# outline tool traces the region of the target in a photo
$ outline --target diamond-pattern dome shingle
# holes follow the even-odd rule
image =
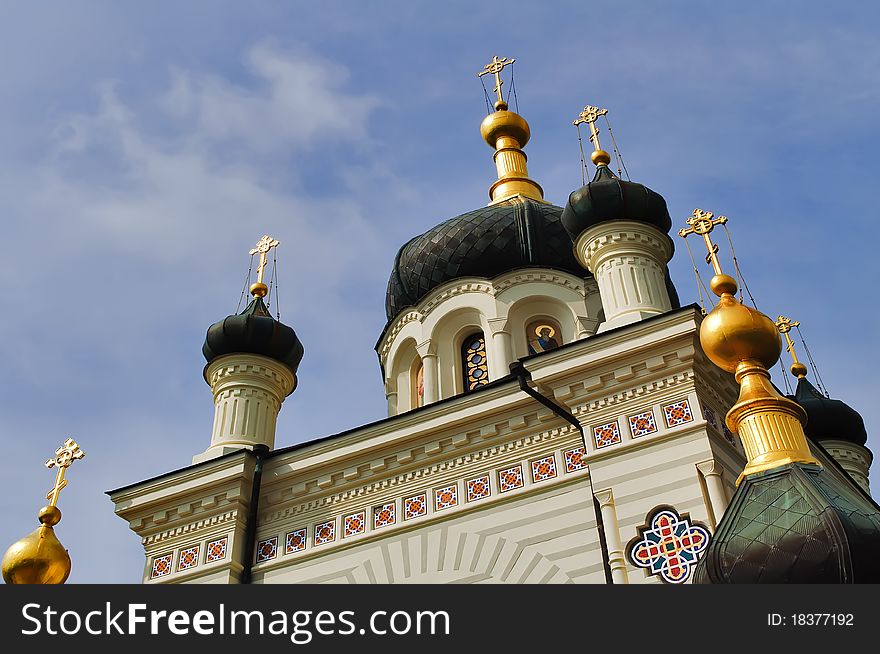
[[[592,276],[576,260],[569,237],[560,223],[561,207],[524,198],[481,208],[448,220],[409,241],[397,252],[386,295],[386,314],[390,322],[403,308],[414,305],[434,289],[451,280],[464,277],[492,278],[508,271],[529,266],[557,269],[582,278]]]

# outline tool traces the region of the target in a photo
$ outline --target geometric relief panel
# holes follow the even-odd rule
[[[198,560],[200,547],[199,545],[195,545],[181,550],[179,559],[178,568],[179,571],[185,570],[194,567],[198,564]]]
[[[488,497],[491,495],[489,476],[484,474],[483,476],[466,481],[467,501],[470,502]]]
[[[693,415],[687,399],[680,401],[663,407],[666,422],[668,427],[673,427],[688,422],[693,421]]]
[[[629,541],[626,548],[627,556],[633,565],[644,568],[651,575],[659,575],[664,582],[679,584],[687,580],[700,555],[708,546],[710,537],[708,529],[700,523],[691,521],[688,514],[680,514],[673,507],[664,505],[655,508],[646,518],[646,523],[638,528],[638,536]]]
[[[226,536],[208,543],[206,549],[206,563],[208,563],[225,558],[227,551],[228,536]]]
[[[289,554],[304,550],[306,547],[306,534],[307,532],[305,528],[301,528],[286,534],[285,545],[285,554]]]
[[[566,472],[569,473],[586,468],[587,466],[584,460],[585,454],[585,448],[583,446],[564,452]]]
[[[648,409],[648,411],[629,417],[630,426],[633,437],[637,437],[656,432],[657,428],[653,411]]]
[[[377,506],[373,508],[374,524],[374,528],[378,529],[379,528],[395,524],[395,512],[396,506],[394,501]]]
[[[273,537],[260,541],[257,546],[257,551],[256,562],[258,563],[275,558],[277,552],[278,536],[273,536]]]
[[[593,431],[597,448],[601,448],[620,443],[621,439],[618,423],[619,422],[615,421],[594,427]]]
[[[531,462],[532,478],[534,482],[538,482],[557,477],[555,458],[552,454],[548,456]]]
[[[162,556],[156,557],[153,562],[151,574],[151,579],[165,576],[171,573],[173,553],[169,553]]]
[[[524,484],[522,467],[520,464],[507,469],[499,471],[499,484],[500,492],[504,492],[522,487]]]

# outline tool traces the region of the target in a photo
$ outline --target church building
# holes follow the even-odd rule
[[[701,209],[675,229],[662,195],[611,170],[611,155],[600,147],[600,107],[587,107],[577,122],[590,128],[595,176],[560,206],[546,200],[540,183],[529,176],[524,149],[531,136],[528,122],[508,107],[500,78],[508,60],[497,57],[481,72],[494,78],[497,101],[481,126],[482,137],[493,150],[498,179],[488,181],[488,205],[466,210],[403,244],[391,264],[385,306],[387,322],[375,345],[387,400],[387,418],[333,435],[276,449],[276,418],[284,402],[296,402],[297,368],[305,350],[292,327],[280,323],[268,311],[263,273],[276,240],[266,235],[252,252],[261,259],[248,307],[207,329],[204,376],[214,397],[215,415],[210,441],[175,471],[108,492],[117,513],[143,541],[145,583],[693,583],[822,581],[840,583],[880,581],[877,558],[867,554],[880,545],[880,508],[868,495],[870,455],[863,420],[852,408],[819,392],[806,378],[807,368],[796,361],[797,391],[786,398],[770,382],[768,370],[780,358],[786,328],[737,300],[737,280],[723,273],[712,231],[726,220]],[[717,307],[706,316],[699,305],[682,306],[667,267],[680,235],[707,249]]]

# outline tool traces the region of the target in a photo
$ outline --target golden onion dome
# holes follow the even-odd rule
[[[700,330],[700,341],[704,351],[713,363],[731,373],[735,372],[739,364],[746,361],[756,362],[769,370],[778,360],[782,350],[781,338],[774,322],[764,314],[737,301],[734,295],[737,289],[736,281],[730,276],[722,274],[713,277],[709,285],[715,294],[720,296],[719,302],[703,321]]]
[[[480,127],[481,135],[492,148],[499,147],[498,140],[506,137],[514,139],[517,143],[512,147],[523,148],[527,144],[530,138],[530,129],[526,120],[518,114],[508,110],[506,102],[499,102],[495,105],[496,111],[486,116]],[[508,147],[513,144],[506,144]]]
[[[46,506],[41,509],[38,515],[41,525],[28,535],[11,545],[2,558],[2,577],[7,584],[60,584],[66,582],[71,570],[71,560],[67,551],[58,540],[52,527],[61,520],[61,512],[56,506]]]

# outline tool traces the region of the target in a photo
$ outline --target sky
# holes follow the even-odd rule
[[[10,305],[0,325],[0,443],[0,547],[30,533],[55,475],[42,464],[67,437],[74,437],[87,455],[71,468],[59,504],[65,517],[55,531],[74,561],[70,582],[138,583],[145,563],[139,539],[115,513],[104,492],[185,466],[209,445],[214,408],[200,350],[208,326],[236,310],[249,261],[248,251],[264,232],[279,239],[277,308],[305,345],[297,390],[285,403],[278,420],[277,448],[332,434],[387,415],[375,344],[386,321],[383,298],[394,255],[403,242],[449,218],[484,205],[495,174],[491,150],[478,135],[487,108],[477,72],[495,55],[513,57],[519,112],[530,122],[529,171],[556,205],[582,184],[577,135],[571,123],[586,103],[606,106],[630,175],[665,196],[677,230],[696,206],[727,215],[740,266],[760,310],[796,318],[830,394],[862,412],[873,451],[880,452],[880,374],[878,362],[880,310],[866,281],[875,278],[880,45],[875,33],[880,7],[856,2],[819,3],[591,2],[252,2],[212,1],[129,3],[94,1],[0,2],[0,59],[5,62],[0,92],[0,290]],[[678,238],[670,272],[684,304],[699,299],[690,261]]]

